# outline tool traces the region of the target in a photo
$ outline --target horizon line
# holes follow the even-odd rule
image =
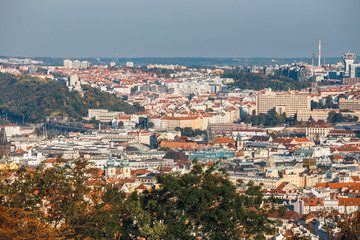
[[[95,59],[99,58],[112,59],[110,58],[122,59],[126,58],[130,59],[134,59],[155,58],[194,58],[215,59],[259,59],[263,58],[268,59],[296,59],[307,58],[312,59],[312,56],[306,57],[200,57],[202,56],[178,57],[174,56],[168,57],[158,57],[154,56],[148,57],[101,57],[92,57],[94,56],[88,57],[59,57],[39,56],[10,56],[0,55],[0,57],[15,58],[52,58],[57,59],[55,58],[66,59],[73,59],[77,58],[78,59],[91,58]],[[325,58],[341,58],[341,56],[336,57],[332,56],[329,57],[325,56]],[[319,57],[315,57],[316,60]],[[323,59],[324,56],[320,57]]]

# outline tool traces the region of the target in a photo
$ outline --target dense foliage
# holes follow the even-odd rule
[[[225,177],[223,172],[215,171],[214,165],[206,169],[202,165],[196,164],[190,173],[182,175],[176,174],[160,175],[158,180],[162,187],[146,193],[140,198],[142,208],[148,212],[152,213],[152,217],[149,222],[151,227],[157,232],[156,239],[238,239],[241,237],[254,238],[264,238],[263,233],[274,234],[275,230],[272,225],[273,222],[267,218],[267,214],[275,209],[276,199],[264,199],[260,186],[256,186],[250,183],[244,196],[236,192],[236,187]],[[152,237],[148,235],[145,237]]]
[[[338,108],[338,104],[334,103],[334,101],[331,96],[327,96],[325,100],[325,102],[319,102],[311,101],[311,109],[336,109]]]
[[[200,136],[206,134],[206,130],[202,130],[198,129],[193,130],[191,127],[179,128],[181,127],[176,127],[175,129],[176,131],[180,131],[181,132],[181,136],[184,137],[184,136],[187,137],[194,137],[200,135]]]
[[[340,228],[340,232],[337,238],[337,239],[342,240],[346,240],[350,239],[355,240],[360,240],[360,211],[356,211],[352,216],[345,220],[338,223],[338,227]]]
[[[0,191],[0,202],[2,206],[12,209],[22,209],[30,213],[35,218],[42,222],[44,226],[50,227],[55,231],[57,236],[66,239],[113,239],[117,236],[122,239],[130,239],[129,234],[136,234],[136,229],[131,229],[134,225],[131,216],[129,208],[134,207],[130,204],[124,205],[125,194],[121,192],[118,188],[103,184],[97,174],[98,170],[89,168],[86,162],[80,161],[73,162],[73,165],[67,164],[60,159],[58,161],[53,168],[45,168],[41,166],[35,171],[30,173],[24,168],[20,168],[15,172],[19,179],[12,182],[1,182]],[[4,177],[12,172],[4,172]]]
[[[329,121],[327,122],[333,123],[350,122],[356,122],[360,119],[357,116],[345,115],[341,113],[336,113],[335,111],[331,111],[333,112],[330,112],[327,120]]]
[[[254,125],[272,126],[276,126],[281,125],[286,123],[287,119],[286,114],[284,113],[281,115],[277,113],[271,114],[267,114],[261,113],[257,115],[253,113],[252,115],[247,115],[241,120],[244,121],[246,123],[251,123]]]
[[[256,73],[242,72],[238,70],[228,70],[221,76],[224,78],[233,78],[235,82],[230,85],[241,88],[242,89],[246,89],[259,90],[267,88],[271,88],[274,90],[281,90],[285,91],[290,89],[293,90],[298,90],[312,86],[309,81],[303,81],[301,82],[285,76],[279,75],[281,76],[270,76],[263,74]]]
[[[57,236],[55,231],[48,225],[44,224],[31,213],[20,208],[13,208],[2,206],[0,204],[0,239],[4,239],[8,240],[15,239],[22,239],[26,240],[35,239],[46,239],[57,240],[62,239]]]
[[[47,116],[62,115],[67,115],[71,117],[79,119],[83,116],[87,115],[88,108],[103,108],[115,111],[123,111],[129,113],[135,112],[136,108],[122,101],[114,95],[86,86],[84,88],[84,96],[82,96],[76,91],[70,91],[65,87],[64,82],[46,79],[35,78],[27,76],[15,76],[4,74],[0,74],[0,110],[3,114],[7,114],[10,119],[21,121],[23,120],[32,122],[43,121]]]
[[[0,172],[0,209],[4,210],[6,214],[0,218],[0,232],[6,232],[11,228],[12,233],[18,231],[18,234],[29,235],[29,239],[54,239],[58,238],[67,239],[137,239],[141,237],[148,239],[238,239],[242,237],[264,239],[264,234],[274,234],[275,230],[267,215],[275,210],[278,200],[273,198],[264,198],[260,186],[256,186],[251,183],[247,185],[246,194],[240,195],[225,173],[214,165],[206,167],[195,162],[191,172],[181,175],[176,173],[157,176],[160,186],[139,194],[135,192],[127,197],[118,187],[107,183],[98,175],[98,171],[91,168],[83,161],[76,161],[71,164],[66,163],[59,158],[52,168],[45,168],[41,166],[36,171],[29,171],[24,168],[16,170],[7,170]],[[18,219],[17,215],[8,216],[7,212],[19,212],[25,217],[30,219],[25,222],[32,225],[36,232],[31,232],[27,229],[20,229],[24,226],[24,220]],[[49,237],[38,238],[40,233]],[[17,239],[26,239],[21,236]]]
[[[159,77],[168,77],[166,78],[171,77],[169,76],[175,72],[175,70],[159,68],[153,68],[149,69],[146,67],[141,67],[140,70],[144,73],[155,74]]]

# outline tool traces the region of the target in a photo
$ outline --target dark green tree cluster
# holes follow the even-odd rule
[[[189,173],[181,175],[176,173],[158,176],[158,182],[160,186],[149,191],[145,190],[142,194],[134,193],[127,197],[118,187],[107,184],[98,177],[97,170],[90,168],[85,161],[76,161],[71,164],[65,163],[61,158],[50,168],[40,167],[34,171],[28,171],[22,167],[16,170],[17,179],[11,178],[12,170],[2,170],[0,178],[7,181],[0,181],[0,207],[4,207],[7,212],[11,212],[16,209],[30,213],[34,223],[41,226],[42,231],[51,233],[52,237],[43,239],[138,239],[142,238],[151,239],[228,239],[250,238],[265,239],[263,234],[275,234],[275,228],[267,216],[277,208],[280,200],[273,198],[264,198],[261,187],[249,182],[245,195],[240,195],[224,171],[218,170],[215,164],[209,167],[194,162],[194,167]],[[15,220],[0,218],[0,233],[6,231],[5,220],[14,222]],[[24,224],[16,218],[16,224],[10,227],[14,232]],[[26,230],[26,234],[32,234]]]
[[[142,67],[140,68],[141,72],[146,73],[155,74],[159,77],[168,77],[166,78],[171,77],[169,76],[175,72],[175,70],[167,69],[157,68],[153,68],[149,69],[146,67]]]
[[[1,182],[0,191],[0,204],[11,209],[22,209],[28,212],[41,221],[43,225],[50,226],[57,232],[57,236],[66,239],[115,239],[115,237],[123,239],[131,239],[130,234],[135,235],[137,234],[136,226],[130,212],[133,205],[129,204],[125,205],[125,194],[116,187],[109,185],[105,185],[97,176],[98,170],[89,168],[87,162],[83,161],[75,161],[73,165],[67,164],[60,159],[52,168],[39,167],[35,172],[28,172],[23,166],[16,171],[16,175],[19,179],[12,183],[6,182]],[[7,176],[12,172],[9,170],[2,173],[2,178]]]
[[[331,96],[327,96],[325,100],[325,103],[319,102],[311,101],[311,109],[336,109],[338,108],[338,104],[335,103]]]
[[[236,70],[228,70],[221,76],[224,78],[233,78],[235,82],[230,85],[243,89],[248,89],[259,90],[267,88],[271,88],[274,90],[280,90],[285,91],[290,89],[293,90],[298,90],[312,86],[310,81],[298,81],[288,77],[280,75],[281,76],[269,76],[264,74],[244,72],[234,69]]]
[[[336,113],[335,111],[331,111],[328,116],[327,120],[329,121],[327,122],[333,123],[350,122],[356,122],[360,119],[357,116],[345,115],[341,113]]]
[[[181,136],[184,137],[184,136],[187,137],[194,137],[200,135],[200,136],[207,133],[206,132],[205,130],[196,129],[194,130],[190,127],[181,128],[179,127],[174,128],[176,129],[174,130],[179,131],[181,132]]]
[[[280,202],[276,199],[272,198],[265,200],[261,191],[261,186],[256,186],[250,183],[245,195],[238,195],[236,188],[227,178],[225,173],[216,170],[214,165],[206,169],[202,165],[196,164],[190,173],[182,175],[178,174],[160,175],[157,181],[161,184],[160,188],[145,193],[140,199],[142,207],[148,212],[153,213],[149,223],[151,228],[158,229],[156,238],[161,239],[239,239],[240,237],[253,238],[263,238],[264,233],[271,234],[275,234],[275,230],[272,225],[272,222],[267,218],[267,214],[275,210],[275,204]]]
[[[47,116],[62,115],[67,115],[73,118],[80,119],[87,114],[88,108],[104,108],[113,111],[123,111],[129,113],[137,111],[135,107],[124,102],[114,95],[86,86],[84,88],[84,96],[82,96],[76,91],[71,92],[64,86],[64,82],[46,79],[35,78],[23,75],[21,76],[14,76],[6,74],[0,74],[0,111],[4,114],[6,113],[10,119],[17,121],[24,121],[33,122],[44,121]]]
[[[360,240],[360,211],[358,211],[354,213],[349,217],[343,221],[338,222],[337,228],[338,227],[340,228],[340,232],[337,237],[336,239],[341,240],[346,240],[351,239],[356,240]]]
[[[277,113],[271,114],[267,114],[261,113],[257,115],[254,113],[251,115],[247,115],[241,120],[244,121],[246,123],[251,123],[254,125],[273,126],[277,126],[283,124],[285,124],[287,120],[286,114],[285,113],[281,114],[281,115]]]

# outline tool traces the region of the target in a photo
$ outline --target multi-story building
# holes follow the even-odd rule
[[[315,123],[306,128],[306,136],[312,140],[318,140],[325,137],[329,135],[330,131],[334,129],[332,125],[327,123]]]
[[[90,67],[90,63],[87,61],[81,61],[81,62],[78,60],[71,61],[70,59],[66,59],[62,62],[64,62],[64,67],[69,69],[73,68],[78,69],[86,69]]]
[[[360,83],[360,77],[347,77],[342,79],[342,84],[345,85],[354,85]]]
[[[315,109],[311,111],[307,109],[303,109],[305,110],[299,110],[297,113],[297,120],[300,121],[307,121],[311,118],[315,121],[322,121],[326,122],[330,112],[334,111],[338,113],[341,110],[337,109]]]
[[[74,60],[72,63],[72,68],[79,69],[81,65],[81,62],[78,60]]]
[[[340,98],[339,101],[339,108],[341,109],[356,110],[360,110],[360,99],[350,99]]]
[[[106,109],[89,109],[88,112],[88,119],[90,120],[94,118],[94,119],[99,121],[102,122],[109,122],[115,119],[120,117],[123,113],[121,112],[110,112]]]
[[[134,67],[134,63],[132,62],[126,62],[126,67]]]
[[[276,112],[280,114],[285,112],[288,117],[292,117],[300,110],[311,110],[311,103],[310,96],[305,95],[289,94],[271,94],[267,95],[258,95],[256,99],[256,114],[265,113],[272,113]]]
[[[166,120],[167,122],[167,130],[173,130],[178,127],[182,128],[189,127],[193,129],[199,129],[203,130],[203,118],[196,116],[192,117],[163,117],[162,120]]]
[[[303,166],[309,169],[316,169],[317,167],[317,162],[316,158],[304,158],[303,161]]]
[[[345,64],[345,76],[349,76],[351,75],[350,71],[351,69],[351,65],[354,63],[355,59],[355,55],[353,53],[347,52],[349,53],[345,53],[342,58],[343,58],[343,60]]]
[[[82,61],[80,64],[80,68],[82,69],[86,69],[89,68],[90,65],[88,61]]]
[[[77,90],[77,91],[81,90],[81,83],[77,74],[73,74],[75,75],[71,75],[68,79],[67,83],[67,87],[71,90]]]
[[[72,61],[68,59],[65,59],[64,62],[64,67],[67,68],[72,68]]]

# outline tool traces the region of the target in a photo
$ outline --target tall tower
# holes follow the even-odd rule
[[[312,55],[312,66],[314,66],[315,62],[314,52]]]
[[[350,65],[352,65],[354,63],[355,59],[355,54],[348,52],[349,53],[345,53],[342,57],[345,64],[345,76],[350,76]]]
[[[129,165],[129,160],[127,159],[126,148],[125,151],[122,158],[123,158],[123,159],[121,163],[121,173],[122,177],[129,178],[131,177],[131,169]]]
[[[5,128],[0,128],[0,159],[8,156],[10,152],[10,148],[11,144],[10,143],[7,139]]]
[[[318,60],[318,65],[320,68],[321,64],[321,40],[319,40],[319,45]]]

